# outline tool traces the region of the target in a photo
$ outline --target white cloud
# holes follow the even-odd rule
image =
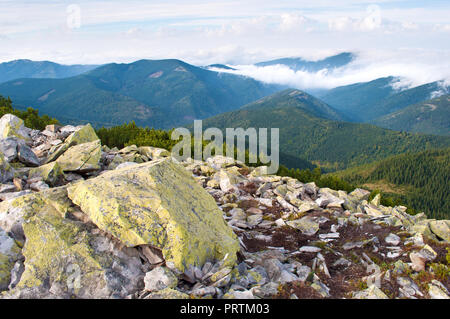
[[[360,18],[355,18],[347,16],[342,17],[330,18],[328,22],[329,29],[335,31],[372,31],[380,28],[382,24],[381,8],[377,5],[369,5],[366,9],[365,15]]]
[[[340,51],[360,51],[387,52],[405,48],[411,50],[431,52],[437,51],[450,52],[450,44],[448,40],[448,11],[450,4],[437,6],[427,5],[434,0],[408,6],[407,1],[397,0],[378,1],[374,0],[318,0],[314,1],[292,0],[245,1],[231,0],[212,1],[202,0],[141,1],[95,0],[60,1],[41,0],[37,1],[13,0],[0,0],[0,36],[4,48],[0,53],[0,62],[21,58],[40,60],[51,60],[61,63],[91,63],[130,62],[144,58],[152,59],[177,58],[199,65],[219,63],[248,64],[265,60],[290,56],[300,56],[316,60]],[[67,26],[67,7],[71,2],[79,5],[81,18],[81,27],[72,29]],[[347,79],[346,74],[327,75],[329,85],[346,81],[335,78]],[[310,78],[307,83],[318,83],[324,75],[304,75]],[[448,53],[445,58],[439,57],[439,63],[444,64],[448,59]],[[410,59],[409,63],[415,67],[416,60]],[[295,79],[301,75],[290,75],[287,77]],[[388,74],[374,70],[373,74]],[[362,74],[360,78],[371,78],[370,73],[367,77]],[[397,63],[392,63],[395,72]],[[438,67],[433,72],[441,73]],[[425,64],[429,61],[418,62]]]
[[[431,99],[439,97],[446,94],[450,94],[450,79],[446,79],[438,82],[438,90],[432,92],[430,97]]]
[[[437,24],[434,26],[434,30],[440,32],[450,32],[450,24]]]
[[[258,67],[253,65],[231,65],[237,71],[227,70],[219,70],[222,72],[237,74],[248,76],[267,83],[274,83],[286,85],[301,89],[333,88],[339,86],[347,85],[360,82],[367,82],[379,78],[391,76],[400,77],[390,85],[395,89],[400,90],[444,79],[450,80],[450,65],[441,62],[448,61],[450,57],[448,52],[440,52],[426,53],[419,51],[400,50],[397,52],[359,52],[357,59],[348,65],[337,69],[329,70],[325,69],[315,72],[295,71],[283,65],[278,65],[262,67]]]
[[[279,25],[279,29],[282,31],[288,31],[297,30],[302,27],[306,23],[310,21],[311,20],[307,18],[303,15],[298,13],[286,13],[281,15],[281,22]]]

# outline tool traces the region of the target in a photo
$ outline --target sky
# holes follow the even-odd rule
[[[415,85],[429,81],[450,78],[450,0],[411,1],[401,0],[368,1],[364,0],[318,0],[312,1],[292,0],[221,0],[217,1],[191,0],[131,0],[127,1],[81,0],[62,1],[48,0],[0,0],[0,39],[2,46],[0,53],[0,62],[18,59],[47,60],[65,64],[80,64],[127,63],[142,59],[154,59],[175,58],[197,65],[220,63],[240,66],[240,73],[267,81],[291,82],[298,86],[329,87],[391,75],[403,76],[402,85]],[[294,74],[282,68],[252,69],[252,63],[283,57],[303,57],[307,59],[316,60],[345,51],[357,53],[358,58],[351,66],[334,73]]]

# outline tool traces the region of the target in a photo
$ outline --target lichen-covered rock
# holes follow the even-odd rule
[[[362,200],[366,200],[369,198],[370,194],[370,192],[366,190],[358,188],[356,189],[350,193],[349,192],[349,196],[350,196],[360,201]]]
[[[87,124],[74,132],[70,135],[69,135],[65,141],[66,145],[67,143],[69,147],[76,145],[92,142],[96,141],[99,139],[95,132],[95,131],[90,124]]]
[[[86,224],[63,218],[50,212],[43,212],[27,219],[23,225],[26,241],[22,251],[25,258],[25,269],[18,284],[9,294],[13,296],[26,293],[28,297],[39,298],[56,296],[66,298],[72,297],[85,298],[95,298],[124,297],[141,289],[143,276],[141,265],[138,255],[129,255],[121,251],[112,250],[113,244],[105,237],[100,235],[94,235]]]
[[[56,162],[53,162],[46,164],[39,167],[30,169],[29,174],[29,179],[39,177],[49,185],[55,186],[61,183],[64,179],[64,173],[60,165]]]
[[[308,216],[299,219],[291,221],[287,221],[286,224],[294,228],[299,230],[304,234],[308,236],[311,236],[315,234],[319,229],[319,223],[318,223],[312,218]]]
[[[0,181],[1,183],[5,183],[11,180],[14,176],[14,170],[5,159],[3,155],[3,154],[0,153]]]
[[[353,298],[358,299],[389,299],[384,292],[374,285],[371,285],[371,286],[364,290],[353,294]]]
[[[76,127],[68,126],[61,128],[61,133],[63,134],[66,132],[71,132],[69,136],[66,139],[63,144],[56,145],[51,148],[48,156],[45,163],[49,163],[56,160],[63,154],[73,146],[88,143],[97,141],[99,139],[91,125],[88,124],[77,129]]]
[[[216,170],[220,170],[221,168],[225,168],[229,166],[231,166],[237,162],[232,158],[219,155],[215,155],[217,156],[207,158],[206,162],[213,168]]]
[[[7,235],[7,233],[0,227],[0,291],[8,288],[10,282],[11,276],[11,272],[14,266],[15,262],[20,258],[21,250],[14,240],[14,239]]]
[[[108,166],[108,170],[113,170],[117,168],[120,164],[126,163],[126,161],[121,155],[117,154],[109,164]]]
[[[177,290],[171,288],[167,288],[150,294],[145,298],[147,299],[189,299],[189,295],[186,294]]]
[[[372,200],[370,203],[375,206],[379,206],[381,202],[381,195],[379,194],[377,194]]]
[[[120,170],[107,172],[95,178],[78,183],[68,189],[69,196],[90,218],[98,227],[110,233],[129,247],[149,244],[162,250],[167,264],[183,272],[189,266],[201,266],[208,260],[221,259],[228,255],[227,262],[234,263],[239,246],[238,240],[230,228],[224,221],[222,215],[213,198],[188,174],[184,168],[168,159],[164,159],[126,168]]]
[[[450,221],[446,220],[440,220],[436,221],[432,221],[428,224],[432,232],[440,238],[450,243]]]
[[[138,152],[143,155],[144,155],[153,160],[159,159],[164,157],[168,157],[171,155],[169,151],[165,150],[165,149],[147,146],[143,146],[138,148]]]
[[[10,114],[5,114],[0,120],[0,139],[4,139],[10,137],[15,137],[26,141],[30,141],[31,139],[29,135],[29,130],[24,125],[23,120],[14,115]]]
[[[268,174],[268,167],[266,166],[259,166],[252,170],[253,171],[249,174],[252,178],[253,177],[267,176]]]
[[[240,183],[238,182],[242,180],[239,173],[234,172],[223,169],[222,169],[215,175],[215,179],[219,180],[219,184],[222,191],[227,192],[231,191],[236,189],[235,184]]]
[[[61,167],[64,172],[89,172],[94,171],[100,169],[101,149],[101,144],[99,139],[95,141],[81,144],[70,147],[66,152],[57,159],[57,162]]]
[[[53,214],[63,216],[68,212],[72,204],[67,195],[67,191],[65,187],[59,187],[46,190],[38,193],[34,193],[14,198],[0,203],[0,226],[9,233],[11,233],[15,240],[22,244],[25,242],[25,237],[22,226],[25,220],[37,214],[38,215],[44,212],[50,212]]]

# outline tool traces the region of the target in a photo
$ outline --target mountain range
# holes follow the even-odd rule
[[[81,75],[63,79],[19,79],[0,84],[0,94],[11,97],[18,107],[32,106],[44,113],[64,121],[88,121],[98,126],[110,126],[134,120],[138,125],[167,128],[185,124],[195,119],[201,119],[238,108],[243,105],[280,90],[281,86],[265,84],[250,78],[241,76],[214,72],[176,60],[142,60],[129,64],[108,64]]]
[[[345,114],[356,122],[368,122],[413,104],[425,101],[432,97],[434,92],[441,90],[441,82],[434,82],[404,90],[399,90],[395,88],[395,84],[401,79],[394,77],[385,77],[368,82],[349,85],[335,88],[318,95],[322,100]]]
[[[0,80],[13,79],[0,85],[0,94],[11,97],[17,108],[33,107],[64,122],[72,124],[90,122],[97,126],[113,126],[134,120],[138,125],[159,128],[170,128],[191,123],[193,119],[203,119],[240,108],[244,105],[288,88],[282,85],[266,84],[251,78],[225,72],[215,72],[214,68],[232,70],[230,66],[219,64],[212,64],[206,67],[198,67],[179,60],[141,60],[130,64],[82,65],[65,66],[50,62],[35,62],[27,60],[18,60],[0,64]],[[328,90],[323,89],[308,91],[317,98],[308,109],[311,115],[330,120],[375,124],[380,127],[404,131],[449,135],[448,99],[427,102],[430,98],[450,92],[450,88],[442,82],[434,82],[407,89],[401,88],[401,78],[391,76],[363,83],[357,83]],[[283,64],[293,69],[314,72],[325,68],[330,69],[344,67],[356,58],[354,54],[346,52],[317,61],[310,61],[300,58],[288,58],[256,63],[257,66]],[[281,103],[277,97],[271,97],[272,103]],[[425,104],[434,105],[429,108]]]
[[[21,78],[52,78],[56,79],[69,77],[78,75],[94,69],[98,67],[98,65],[64,65],[46,61],[34,61],[23,59],[21,60],[16,60],[8,62],[0,63],[0,83],[1,83]]]
[[[372,123],[379,126],[395,130],[403,130],[411,132],[420,132],[429,134],[444,135],[450,136],[450,95],[449,94],[408,106],[397,111],[373,120]]]
[[[341,67],[347,65],[355,59],[355,55],[353,53],[345,52],[321,60],[315,61],[306,60],[302,58],[284,58],[261,62],[254,64],[257,66],[263,67],[267,66],[278,65],[284,65],[295,71],[317,72],[323,69],[333,69]]]

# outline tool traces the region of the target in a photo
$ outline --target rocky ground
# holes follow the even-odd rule
[[[0,289],[2,298],[291,298],[449,298],[450,280],[450,221],[428,219],[424,214],[409,216],[405,207],[383,207],[378,196],[368,203],[369,191],[357,189],[351,193],[316,187],[314,183],[305,184],[291,178],[267,175],[265,167],[251,168],[230,158],[217,156],[204,162],[190,161],[177,163],[166,150],[149,147],[129,146],[121,150],[103,147],[91,126],[49,126],[43,131],[29,130],[17,117],[5,115],[0,120]]]

